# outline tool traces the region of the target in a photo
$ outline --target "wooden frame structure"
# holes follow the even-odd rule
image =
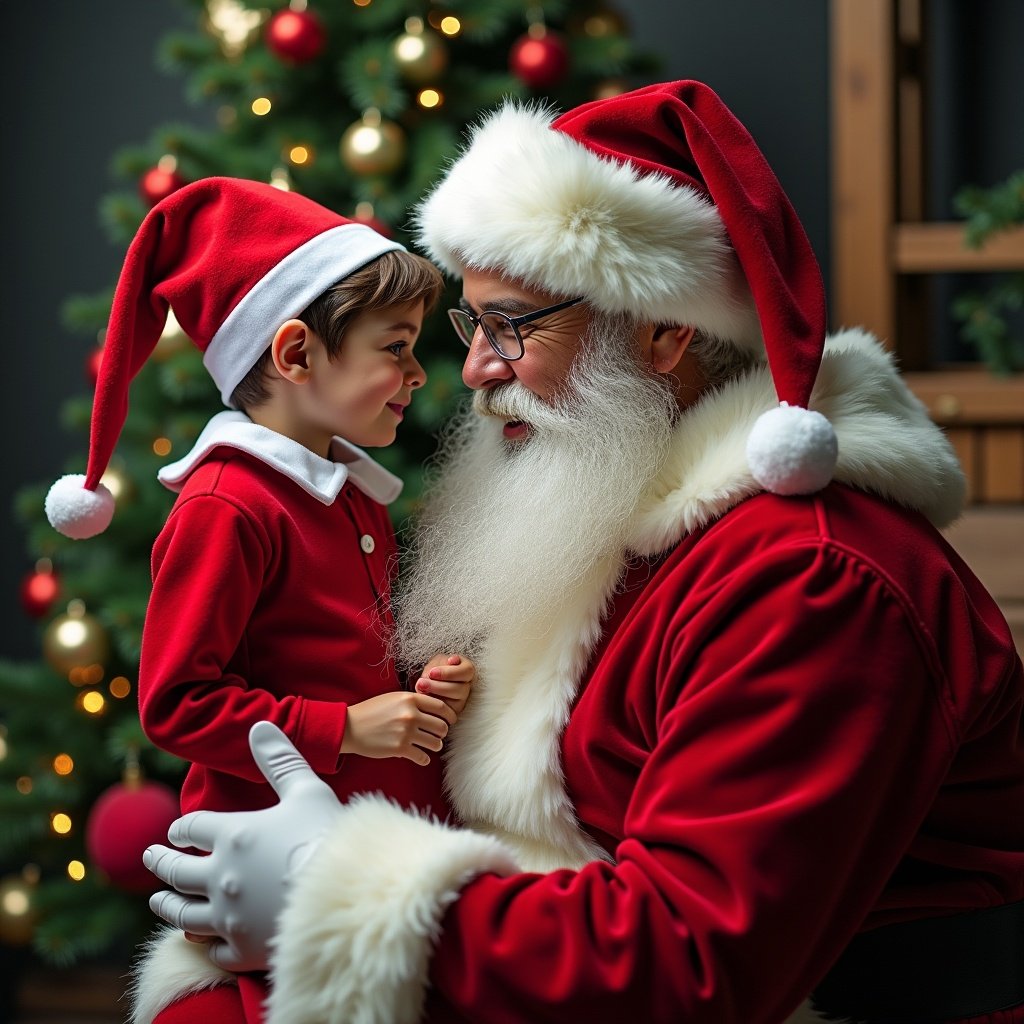
[[[840,325],[863,325],[878,335],[898,356],[909,383],[937,421],[946,427],[967,474],[972,500],[978,503],[1024,503],[1024,380],[1000,380],[979,367],[953,368],[932,366],[928,349],[929,320],[926,274],[1024,269],[1024,227],[1002,233],[978,250],[967,248],[961,224],[925,222],[928,57],[924,24],[929,0],[831,0],[830,48],[831,54],[833,237],[833,320]]]

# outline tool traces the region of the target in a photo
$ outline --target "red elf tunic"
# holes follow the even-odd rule
[[[425,767],[400,758],[374,759],[339,755],[349,705],[401,687],[385,645],[392,623],[388,601],[398,553],[385,505],[396,498],[402,483],[354,446],[336,437],[330,459],[321,458],[296,442],[250,421],[243,413],[225,412],[212,418],[188,456],[160,472],[161,481],[180,494],[153,548],[153,585],[144,631],[139,682],[140,718],[147,735],[158,747],[191,762],[181,793],[181,810],[252,810],[277,801],[256,767],[248,747],[249,728],[264,719],[279,726],[342,800],[355,793],[377,791],[405,806],[446,816],[438,757]]]

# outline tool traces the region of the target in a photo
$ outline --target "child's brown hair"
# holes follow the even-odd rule
[[[394,250],[385,253],[329,288],[318,297],[297,317],[321,339],[331,360],[341,351],[345,332],[352,321],[364,312],[423,299],[425,313],[430,312],[437,302],[444,288],[441,272],[426,259],[403,250]],[[238,384],[231,396],[232,406],[245,411],[257,407],[271,397],[266,382],[266,372],[271,356],[269,347]]]

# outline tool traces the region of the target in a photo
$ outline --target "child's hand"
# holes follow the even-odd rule
[[[461,715],[469,698],[471,689],[476,677],[475,665],[471,660],[463,656],[438,654],[427,663],[415,685],[415,689],[420,693],[436,696],[446,703],[457,715]]]
[[[425,766],[432,760],[427,751],[439,752],[450,727],[457,716],[442,699],[420,692],[393,691],[348,706],[346,726],[340,753],[353,753],[372,758],[403,757]]]

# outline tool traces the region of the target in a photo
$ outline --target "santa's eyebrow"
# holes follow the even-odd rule
[[[483,312],[498,312],[513,317],[530,312],[539,307],[525,301],[510,298],[508,299],[500,299],[487,303]],[[460,298],[459,303],[460,308],[475,315],[475,308],[464,298]]]

